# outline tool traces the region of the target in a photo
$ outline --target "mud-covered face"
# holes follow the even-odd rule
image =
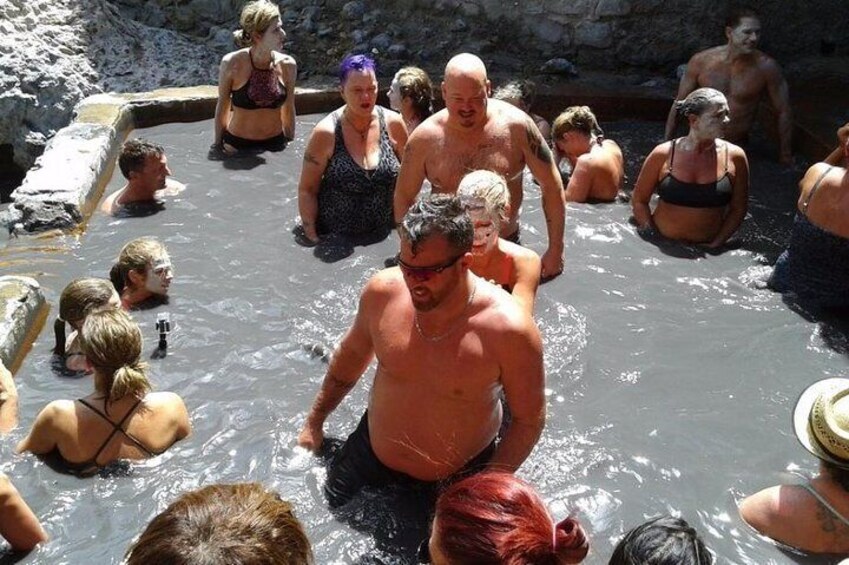
[[[391,109],[400,112],[402,108],[402,96],[399,83],[397,76],[393,80],[387,93],[389,100]]]
[[[281,50],[284,42],[286,38],[286,34],[282,26],[280,19],[276,18],[266,30],[262,34],[259,40],[258,45],[266,48],[270,50]]]
[[[145,281],[145,288],[150,292],[157,295],[167,296],[173,276],[173,271],[171,261],[168,255],[163,253],[162,255],[155,258],[147,267]]]
[[[730,113],[728,105],[724,98],[722,98],[710,106],[698,117],[693,126],[703,137],[710,138],[720,138],[724,135],[726,127],[730,122]]]
[[[473,223],[474,229],[474,236],[472,249],[472,253],[476,255],[484,255],[494,249],[498,241],[500,224],[497,218],[493,218],[483,207],[469,209],[468,213]]]
[[[749,17],[743,17],[735,28],[727,28],[729,43],[744,53],[752,53],[757,47],[761,32],[761,27],[760,22],[757,18]]]

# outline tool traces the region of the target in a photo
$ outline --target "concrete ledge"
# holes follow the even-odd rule
[[[86,98],[75,107],[75,117],[72,123],[58,132],[48,144],[44,153],[27,174],[22,184],[11,194],[12,204],[0,217],[0,222],[16,234],[29,233],[53,229],[71,229],[83,222],[96,206],[103,187],[109,179],[121,144],[131,130],[171,122],[188,122],[212,119],[217,101],[217,86],[200,86],[196,87],[163,89],[145,93],[96,95]],[[342,99],[336,89],[300,89],[296,89],[296,111],[301,114],[326,111],[339,105]]]
[[[0,358],[7,367],[14,370],[22,359],[29,345],[40,330],[46,316],[45,300],[38,282],[32,278],[16,276],[0,276]]]

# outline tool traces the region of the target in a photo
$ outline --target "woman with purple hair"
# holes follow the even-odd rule
[[[339,68],[340,92],[345,104],[319,122],[313,131],[306,147],[298,191],[298,199],[303,235],[313,244],[318,243],[321,235],[332,233],[356,236],[387,235],[393,226],[393,205],[394,189],[407,134],[401,115],[376,105],[378,90],[374,61],[366,55],[351,55],[343,60]]]

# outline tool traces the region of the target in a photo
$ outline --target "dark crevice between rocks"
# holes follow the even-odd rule
[[[13,157],[14,155],[13,149],[11,144],[0,144],[0,205],[11,201],[10,196],[13,190],[21,184],[24,178],[26,171],[14,163]]]

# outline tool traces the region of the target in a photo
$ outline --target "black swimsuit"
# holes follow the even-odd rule
[[[232,106],[247,110],[280,108],[286,101],[288,94],[286,85],[280,80],[274,69],[261,69],[256,67],[249,52],[252,68],[251,74],[247,82],[241,87],[231,91]],[[284,132],[266,139],[249,139],[234,135],[225,129],[222,135],[222,141],[240,151],[282,151],[289,142]]]
[[[728,143],[725,144],[725,170],[723,175],[715,181],[707,183],[682,182],[672,174],[676,140],[671,142],[671,150],[668,174],[658,183],[657,188],[658,197],[663,201],[670,204],[694,208],[714,208],[727,206],[731,203],[733,185],[728,170]]]
[[[391,230],[394,224],[393,209],[394,189],[400,165],[388,134],[383,108],[377,107],[380,131],[379,144],[379,160],[376,169],[366,170],[353,160],[345,145],[339,112],[332,114],[335,125],[335,141],[334,150],[323,175],[318,194],[318,213],[317,226],[319,234],[338,233],[349,235],[362,235]]]
[[[287,87],[278,77],[274,69],[261,69],[256,67],[249,51],[252,68],[251,74],[247,82],[241,88],[231,91],[231,99],[233,106],[247,110],[280,108],[285,102],[287,98]]]
[[[99,472],[101,468],[109,464],[98,464],[97,459],[112,440],[116,434],[120,432],[148,457],[152,457],[162,454],[151,450],[124,429],[124,425],[141,403],[140,398],[117,424],[111,420],[108,416],[83,399],[77,399],[80,403],[108,422],[114,428],[106,438],[92,457],[83,462],[74,462],[67,460],[57,448],[44,456],[51,465],[75,475],[84,477],[93,475]]]

